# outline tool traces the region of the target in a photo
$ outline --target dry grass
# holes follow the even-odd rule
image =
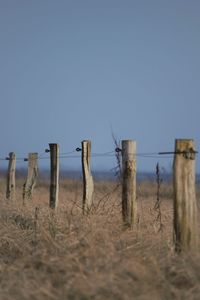
[[[154,183],[150,182],[141,183],[138,187],[138,222],[134,230],[123,230],[121,219],[120,190],[114,183],[102,182],[96,183],[95,203],[92,215],[83,217],[81,211],[81,185],[79,181],[67,180],[61,183],[59,208],[55,216],[48,208],[48,186],[44,183],[39,185],[35,192],[34,198],[23,207],[22,202],[22,182],[18,182],[16,203],[7,203],[4,198],[5,192],[5,182],[1,181],[0,240],[0,299],[5,300],[16,299],[14,300],[77,299],[195,299],[200,299],[200,255],[185,255],[177,256],[173,253],[172,240],[172,190],[170,185],[162,185],[161,190],[161,209],[163,226],[163,231],[158,232],[159,225],[156,221],[156,213],[153,208],[156,200],[156,187]]]

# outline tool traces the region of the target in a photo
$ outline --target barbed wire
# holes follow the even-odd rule
[[[143,158],[160,159],[169,159],[173,158],[173,154],[177,154],[174,152],[164,152],[140,152],[138,153],[128,153],[133,157]],[[116,152],[120,152],[122,150],[118,149],[113,150],[101,153],[97,153],[95,152],[91,153],[91,158],[95,158],[108,157],[108,158],[112,157],[116,157]],[[80,147],[75,150],[73,150],[69,152],[64,152],[59,155],[59,159],[66,159],[79,158],[82,156],[79,154],[74,154],[81,151]],[[49,152],[48,154],[46,150],[45,152],[40,153],[38,156],[38,160],[48,160],[49,158]],[[27,161],[27,158],[25,158],[20,155],[20,157],[16,157],[16,161]],[[9,159],[9,157],[3,158],[4,157],[0,157],[0,161],[8,161]],[[194,152],[197,154],[198,154],[198,152]]]

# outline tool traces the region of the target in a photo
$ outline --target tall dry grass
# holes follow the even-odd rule
[[[32,201],[27,202],[25,206],[22,205],[22,181],[17,181],[17,198],[15,203],[10,203],[5,200],[5,182],[1,179],[0,224],[0,299],[7,300],[72,299],[193,299],[200,299],[200,254],[193,255],[183,254],[178,256],[173,252],[172,235],[172,218],[173,214],[172,199],[172,188],[170,184],[162,184],[160,198],[161,196],[162,231],[159,231],[160,226],[157,219],[157,212],[153,209],[156,201],[156,184],[151,182],[143,182],[138,185],[138,220],[134,230],[124,230],[121,219],[121,212],[120,187],[116,188],[116,183],[110,182],[95,182],[95,200],[93,210],[90,216],[82,216],[81,191],[81,182],[74,180],[66,180],[61,182],[58,211],[55,215],[48,208],[48,183],[40,183],[36,190]]]

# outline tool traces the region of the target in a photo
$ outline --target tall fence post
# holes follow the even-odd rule
[[[7,183],[6,198],[9,200],[15,200],[15,186],[16,168],[16,156],[14,152],[10,152],[8,157],[7,160],[9,160],[7,175]]]
[[[29,158],[24,160],[28,160],[28,172],[26,182],[24,183],[23,190],[23,200],[27,200],[32,199],[33,192],[36,182],[38,174],[38,153],[29,153],[28,157]]]
[[[87,140],[83,140],[85,141],[82,141],[82,161],[83,181],[83,214],[86,214],[90,212],[92,204],[93,199],[93,195],[94,187],[93,179],[90,168],[91,152],[91,141]]]
[[[59,145],[57,144],[51,143],[49,144],[50,150],[50,156],[51,168],[50,187],[50,200],[49,204],[50,208],[55,209],[57,208],[58,202],[59,183]]]
[[[173,170],[174,199],[174,238],[175,250],[176,252],[192,250],[193,251],[197,250],[198,243],[197,236],[198,238],[197,229],[197,208],[195,188],[195,148],[194,141],[189,139],[177,139],[175,142],[175,150]]]
[[[122,143],[122,215],[125,226],[130,227],[132,228],[136,221],[137,210],[136,195],[136,156],[136,141],[130,140],[123,140]]]

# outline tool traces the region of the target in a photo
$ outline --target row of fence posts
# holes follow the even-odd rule
[[[174,206],[174,222],[173,226],[174,230],[174,240],[175,250],[178,252],[190,250],[197,250],[198,245],[197,222],[197,208],[195,186],[195,156],[196,152],[193,140],[185,139],[179,139],[175,141],[175,146],[174,156],[173,172]],[[122,149],[118,149],[122,154],[122,217],[125,226],[132,228],[136,223],[137,208],[136,197],[136,141],[130,140],[122,140]],[[85,140],[82,143],[82,148],[77,150],[82,151],[83,192],[83,214],[88,214],[91,209],[93,198],[94,185],[90,167],[91,153],[91,141]],[[50,183],[50,198],[49,205],[51,209],[56,209],[58,205],[59,181],[59,144],[49,144],[49,149],[45,151],[50,153],[51,170]],[[32,198],[32,194],[38,173],[38,153],[30,153],[28,157],[28,176],[23,188],[23,200]],[[9,154],[9,162],[7,180],[7,185],[6,198],[11,200],[15,198],[15,179],[16,157],[13,152]]]

